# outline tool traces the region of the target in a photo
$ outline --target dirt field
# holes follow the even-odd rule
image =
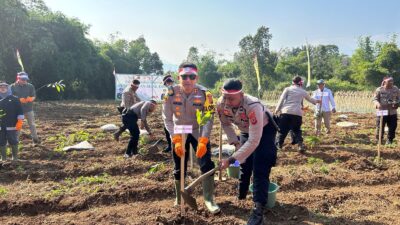
[[[143,155],[136,159],[125,160],[122,156],[129,136],[125,133],[119,142],[115,142],[110,133],[103,133],[98,127],[107,123],[120,124],[114,102],[82,102],[48,102],[36,104],[38,132],[43,141],[40,146],[31,146],[26,127],[23,135],[20,155],[21,161],[0,163],[0,224],[245,224],[252,205],[251,194],[246,201],[239,202],[235,200],[237,180],[231,178],[223,182],[217,181],[216,200],[222,210],[221,214],[214,216],[204,210],[200,188],[195,191],[201,210],[196,212],[188,208],[186,218],[180,217],[179,209],[172,207],[174,198],[171,155],[159,152],[147,155],[149,143],[144,140],[139,144]],[[350,121],[361,124],[355,129],[343,130],[334,125],[332,136],[322,136],[321,140],[306,138],[310,147],[305,155],[298,154],[288,143],[278,154],[278,164],[272,171],[271,180],[279,184],[278,201],[274,208],[265,211],[266,224],[344,224],[359,225],[400,224],[400,145],[387,146],[382,149],[383,163],[378,163],[373,159],[376,155],[376,147],[374,143],[374,115],[347,114]],[[95,151],[65,152],[58,150],[66,144],[86,139],[96,147]],[[150,126],[154,129],[157,137],[164,139],[160,111],[150,118]],[[313,134],[311,113],[308,113],[304,126],[305,137]],[[218,122],[211,138],[214,149],[218,141]],[[190,177],[196,177],[198,173],[196,168]],[[336,113],[333,119],[334,124],[338,121]]]

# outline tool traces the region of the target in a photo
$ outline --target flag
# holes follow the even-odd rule
[[[310,87],[311,83],[311,68],[310,59],[310,55],[308,46],[308,42],[306,40],[306,50],[308,62],[308,73],[307,84],[306,86],[307,88]]]
[[[17,48],[16,53],[17,59],[19,64],[21,67],[22,71],[25,71],[24,68],[20,54],[18,49]]]
[[[257,78],[258,86],[258,92],[262,91],[261,90],[261,87],[260,76],[258,63],[257,54],[255,54],[254,59],[254,66]]]

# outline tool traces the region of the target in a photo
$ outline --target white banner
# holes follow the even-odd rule
[[[132,80],[135,78],[139,79],[140,83],[140,87],[137,91],[138,96],[143,100],[148,100],[153,99],[157,101],[161,101],[161,95],[165,92],[166,88],[163,84],[162,80],[163,76],[151,75],[129,74],[115,74],[115,85],[116,83],[115,99],[120,101],[122,96],[123,91],[127,86],[131,84]]]

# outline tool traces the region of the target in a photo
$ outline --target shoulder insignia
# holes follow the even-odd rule
[[[252,125],[258,124],[256,123],[258,122],[254,111],[253,111],[249,113],[249,118],[250,120]]]

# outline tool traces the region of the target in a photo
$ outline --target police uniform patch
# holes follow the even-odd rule
[[[241,120],[247,120],[247,116],[246,116],[245,112],[242,112],[241,114],[240,112],[240,116]]]
[[[202,100],[198,98],[196,98],[192,101],[196,104],[201,104],[202,102]]]
[[[254,111],[253,111],[249,113],[249,117],[251,124],[255,125],[257,122],[258,122]]]

